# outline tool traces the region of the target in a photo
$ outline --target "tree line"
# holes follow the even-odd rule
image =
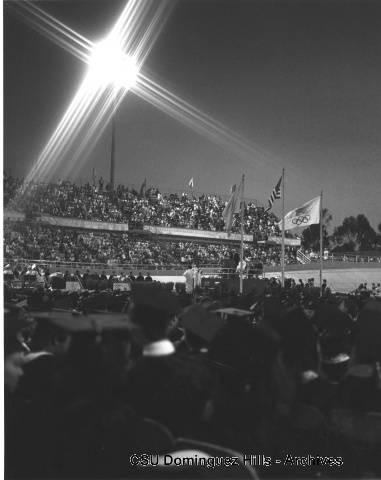
[[[366,217],[363,213],[361,215],[345,217],[341,225],[335,227],[331,236],[328,232],[332,222],[332,216],[328,209],[323,209],[323,247],[335,252],[368,252],[377,250],[381,251],[381,221],[378,225],[376,232]],[[320,228],[319,224],[315,224],[304,229],[301,240],[303,248],[318,251],[320,247]]]

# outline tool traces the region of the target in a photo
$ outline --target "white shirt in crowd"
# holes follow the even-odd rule
[[[242,262],[242,271],[244,272],[246,271],[247,263],[244,259]],[[241,269],[241,261],[239,261],[236,269],[236,272],[240,273]]]

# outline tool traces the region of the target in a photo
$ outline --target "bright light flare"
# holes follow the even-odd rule
[[[110,85],[116,88],[121,88],[130,89],[136,85],[139,71],[135,60],[132,56],[125,54],[120,43],[113,37],[111,36],[95,45],[89,60],[89,77],[91,81],[100,86],[105,87]]]
[[[96,45],[87,39],[28,1],[13,3],[31,14],[26,19],[51,39],[89,65],[87,75],[43,151],[27,176],[20,193],[21,195],[28,190],[28,185],[37,179],[49,178],[62,160],[73,150],[71,160],[68,164],[69,170],[74,163],[77,169],[83,163],[129,89],[137,95],[205,137],[230,150],[237,156],[251,164],[254,157],[257,162],[270,163],[278,168],[280,160],[265,151],[256,144],[249,142],[239,135],[139,71],[155,42],[174,4],[169,0],[128,0],[119,18],[108,36]]]

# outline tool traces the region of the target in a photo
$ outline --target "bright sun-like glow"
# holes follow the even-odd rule
[[[134,58],[124,53],[122,48],[117,40],[111,36],[95,45],[91,55],[89,64],[90,68],[89,72],[91,80],[96,84],[103,87],[111,85],[117,88],[121,88],[130,89],[136,85],[138,74],[138,68]]]
[[[26,11],[31,17],[31,23],[54,41],[88,65],[86,75],[47,143],[26,178],[20,191],[16,196],[15,201],[21,198],[34,181],[52,177],[57,167],[67,161],[67,172],[71,171],[74,165],[77,169],[83,164],[128,91],[132,89],[135,94],[204,136],[222,146],[226,147],[242,160],[252,163],[253,158],[268,163],[274,160],[273,156],[264,151],[257,145],[248,142],[239,135],[186,101],[148,76],[141,72],[141,68],[157,37],[174,3],[169,0],[128,0],[118,20],[103,41],[95,44],[62,23],[36,6],[34,2],[9,2]],[[277,168],[280,159],[276,161]]]

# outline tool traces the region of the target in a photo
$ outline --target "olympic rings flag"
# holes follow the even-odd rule
[[[320,196],[311,200],[300,207],[293,210],[287,213],[284,218],[285,224],[285,230],[290,230],[294,228],[301,227],[306,227],[310,225],[320,223],[320,204],[321,198]],[[282,227],[282,221],[278,224],[281,229]]]

